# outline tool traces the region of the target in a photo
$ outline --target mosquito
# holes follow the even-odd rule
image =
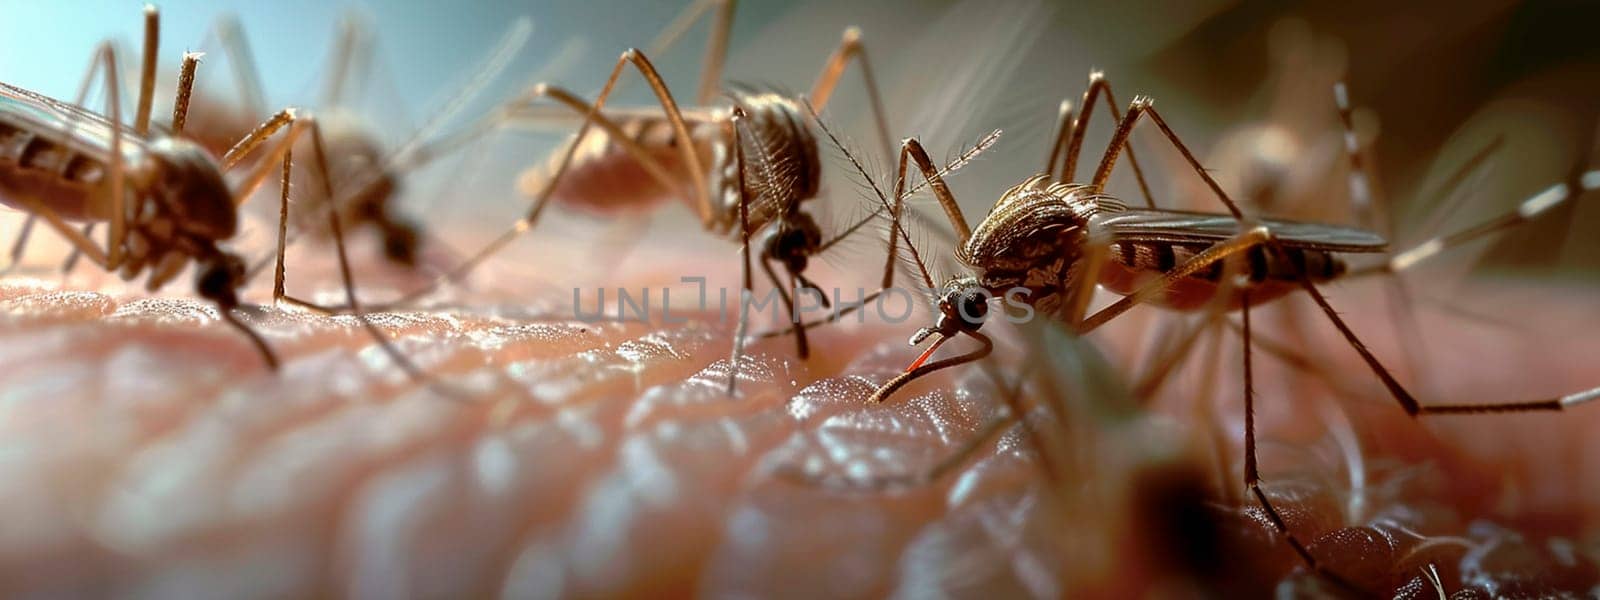
[[[816,220],[804,209],[804,203],[818,194],[822,167],[814,135],[802,103],[823,110],[852,60],[860,66],[885,157],[891,152],[880,95],[858,28],[847,28],[808,95],[798,98],[777,92],[737,87],[718,92],[735,5],[734,0],[697,0],[668,25],[652,45],[651,54],[665,52],[698,20],[713,12],[713,22],[701,74],[696,106],[681,108],[643,50],[625,50],[592,103],[562,88],[542,83],[534,85],[463,136],[468,139],[522,119],[539,118],[534,101],[546,98],[584,119],[575,136],[551,162],[524,178],[523,191],[532,196],[528,212],[507,231],[432,284],[403,297],[393,305],[413,302],[445,283],[462,278],[483,261],[532,228],[552,197],[570,206],[606,204],[621,210],[642,211],[677,192],[696,213],[707,233],[730,238],[741,245],[742,285],[740,320],[731,354],[727,393],[735,391],[752,286],[751,245],[755,239],[761,271],[776,288],[788,313],[794,315],[796,294],[815,293],[825,308],[829,303],[821,288],[803,274],[811,259],[843,238],[826,239]],[[651,88],[657,104],[643,109],[609,109],[604,105],[630,64]],[[798,356],[810,355],[804,326],[794,331]],[[643,170],[644,179],[606,176],[632,170]],[[788,276],[783,282],[774,264]]]
[[[1246,217],[1145,97],[1135,98],[1120,117],[1110,143],[1089,184],[1071,184],[1085,123],[1101,90],[1114,110],[1109,82],[1095,72],[1083,100],[1084,115],[1073,115],[1065,104],[1047,170],[1006,191],[976,228],[971,228],[917,139],[903,142],[895,188],[904,188],[909,163],[915,162],[958,236],[956,257],[970,272],[946,282],[936,304],[936,324],[916,331],[910,344],[934,340],[904,371],[875,389],[871,401],[882,402],[912,381],[941,370],[978,361],[993,352],[994,342],[980,330],[993,299],[1019,297],[1035,310],[1053,317],[1071,331],[1085,335],[1139,303],[1177,310],[1237,310],[1241,316],[1245,394],[1245,483],[1276,529],[1311,569],[1343,584],[1348,582],[1320,565],[1288,527],[1262,490],[1256,463],[1249,308],[1300,290],[1308,294],[1410,416],[1564,410],[1600,397],[1600,387],[1550,399],[1486,404],[1421,405],[1389,372],[1336,313],[1316,286],[1350,273],[1341,255],[1384,252],[1388,242],[1369,230],[1335,225]],[[1136,124],[1148,117],[1229,212],[1209,213],[1128,207],[1102,191]],[[1600,189],[1600,170],[1588,170],[1523,201],[1516,211],[1464,231],[1436,238],[1391,258],[1375,271],[1397,272],[1439,252],[1534,217],[1585,192]],[[911,242],[900,222],[905,200],[899,193],[889,196],[872,184],[881,206],[894,197],[888,243],[893,254],[896,237]],[[958,355],[929,362],[940,346],[959,336],[971,337],[980,347]],[[1086,318],[1088,302],[1096,284],[1124,297]],[[1054,166],[1063,149],[1065,158],[1057,177]]]
[[[248,282],[245,260],[218,245],[238,231],[237,207],[259,188],[281,160],[281,213],[286,216],[293,144],[308,132],[316,162],[325,166],[324,144],[319,126],[311,116],[289,107],[273,115],[240,139],[218,162],[205,149],[181,136],[199,56],[189,52],[183,59],[173,118],[173,135],[151,130],[151,110],[159,36],[159,11],[148,4],[144,11],[144,40],[138,101],[132,131],[124,129],[119,94],[117,54],[109,41],[98,46],[74,104],[67,104],[19,87],[0,84],[0,201],[42,219],[91,262],[128,280],[148,271],[146,286],[152,292],[164,286],[192,261],[196,266],[196,294],[216,304],[221,318],[248,338],[268,366],[276,371],[280,361],[263,338],[233,314],[241,305],[236,291]],[[337,243],[341,274],[356,315],[387,353],[415,378],[419,372],[366,318],[352,296],[352,280],[342,243]],[[97,75],[102,75],[107,114],[101,115],[81,108]],[[231,189],[224,176],[265,144],[265,156]],[[103,247],[68,222],[110,223]],[[343,237],[338,213],[329,210],[329,223],[337,241]],[[281,234],[277,250],[280,260],[284,249]],[[267,140],[282,130],[285,134],[273,143]]]
[[[372,34],[353,13],[340,21],[319,105],[320,128],[324,129],[331,172],[307,173],[292,184],[312,192],[299,194],[295,230],[326,240],[331,238],[331,231],[317,217],[336,205],[346,225],[374,229],[380,236],[384,255],[390,262],[409,268],[417,267],[418,251],[425,234],[414,220],[404,216],[393,206],[405,171],[421,167],[442,154],[430,148],[426,141],[502,72],[528,40],[532,30],[532,20],[524,17],[514,22],[473,75],[398,148],[385,150],[375,127],[353,111],[343,108],[351,83],[369,62],[373,44]],[[213,32],[233,69],[238,105],[219,112],[238,116],[232,119],[214,119],[198,132],[192,126],[187,134],[204,143],[223,144],[265,112],[265,99],[249,41],[236,17],[223,16],[213,25]],[[317,193],[322,178],[333,180],[336,197]],[[276,285],[281,290],[284,274],[279,263]],[[224,153],[227,146],[218,144],[213,150]]]

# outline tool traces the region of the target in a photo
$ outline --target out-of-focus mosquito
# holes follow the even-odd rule
[[[111,43],[103,43],[96,51],[75,103],[67,104],[24,89],[0,83],[0,201],[42,219],[92,262],[129,280],[148,269],[147,288],[153,291],[165,285],[191,261],[197,264],[196,293],[217,305],[220,317],[248,337],[269,367],[277,369],[278,359],[262,337],[232,314],[241,305],[236,291],[248,281],[244,260],[218,245],[235,234],[238,226],[237,208],[282,164],[281,212],[286,215],[293,144],[308,132],[316,162],[325,165],[321,130],[310,115],[287,108],[266,119],[231,147],[218,164],[202,147],[177,135],[151,131],[150,119],[159,36],[159,12],[146,5],[140,88],[132,131],[125,130],[119,100],[118,59]],[[173,121],[176,132],[181,134],[199,56],[189,53],[184,57]],[[103,76],[107,116],[81,108],[98,73]],[[355,307],[361,322],[397,363],[415,376],[418,372]],[[231,189],[223,177],[265,144],[265,156]],[[110,223],[104,248],[68,222]],[[354,303],[348,264],[339,242],[340,267],[349,300]],[[329,210],[329,225],[338,240],[343,236],[338,213]],[[278,131],[286,132],[276,142],[267,142]],[[280,235],[277,251],[281,258],[284,246]]]
[[[681,108],[644,52],[632,48],[623,53],[593,103],[557,86],[537,84],[464,136],[470,138],[530,115],[536,100],[547,98],[585,118],[574,139],[548,164],[524,176],[522,189],[533,197],[528,212],[507,231],[433,284],[401,299],[397,304],[412,302],[448,281],[458,279],[533,226],[551,199],[592,209],[640,211],[677,192],[698,214],[707,233],[730,237],[741,245],[743,295],[752,289],[750,250],[752,236],[758,236],[759,264],[791,315],[796,303],[789,291],[816,293],[826,307],[826,294],[803,274],[810,259],[841,239],[825,239],[820,227],[802,204],[817,195],[822,171],[816,143],[802,101],[820,110],[826,106],[846,68],[854,59],[862,72],[885,157],[891,150],[878,89],[858,29],[848,27],[805,100],[774,92],[737,88],[721,92],[726,104],[715,105],[735,4],[734,0],[697,0],[667,27],[652,46],[651,55],[666,50],[696,21],[709,12],[715,14],[695,107]],[[654,92],[658,105],[642,109],[615,109],[604,106],[628,65],[637,70]],[[731,353],[728,392],[735,391],[748,306],[741,298],[740,321]],[[804,359],[810,353],[804,326],[794,329],[798,355]],[[788,282],[781,281],[773,262],[786,271]]]
[[[296,198],[295,233],[307,233],[326,242],[332,234],[319,217],[335,203],[345,223],[352,227],[371,227],[380,234],[385,258],[404,267],[417,267],[418,252],[424,233],[413,220],[401,215],[394,205],[405,172],[419,167],[443,154],[428,147],[429,138],[461,110],[508,65],[528,39],[534,26],[527,17],[516,20],[473,74],[406,142],[392,150],[385,150],[375,127],[357,112],[343,108],[353,81],[368,69],[374,45],[373,36],[360,17],[352,12],[340,21],[319,104],[319,121],[327,143],[330,172],[301,171],[293,185],[302,191]],[[215,152],[226,152],[226,143],[263,114],[266,102],[248,39],[236,17],[223,16],[213,25],[213,32],[232,67],[238,99],[236,107],[224,102],[196,102],[208,106],[217,106],[219,115],[230,116],[195,123],[185,131]],[[324,178],[329,179],[336,196],[319,194]],[[280,263],[276,285],[282,287],[282,267]]]
[[[1146,303],[1177,310],[1239,310],[1244,344],[1245,406],[1245,482],[1277,530],[1311,568],[1341,583],[1345,580],[1322,567],[1286,525],[1261,488],[1256,464],[1249,307],[1304,289],[1410,416],[1562,410],[1600,397],[1600,387],[1551,399],[1487,404],[1421,405],[1384,367],[1326,301],[1316,284],[1342,277],[1348,270],[1339,254],[1383,252],[1388,246],[1383,238],[1367,230],[1324,224],[1250,218],[1242,213],[1145,97],[1135,99],[1121,118],[1089,185],[1069,183],[1082,140],[1083,123],[1098,89],[1110,90],[1100,74],[1093,74],[1081,117],[1064,108],[1050,167],[1064,144],[1066,160],[1058,178],[1052,168],[1006,191],[976,228],[970,227],[922,147],[914,138],[903,142],[895,190],[904,189],[911,161],[928,182],[959,238],[955,255],[971,272],[947,281],[937,302],[937,323],[913,334],[911,344],[934,340],[902,373],[880,386],[871,397],[883,402],[908,383],[937,371],[980,360],[991,353],[995,344],[980,330],[994,298],[1016,299],[1081,333],[1090,332],[1137,304]],[[1229,211],[1225,214],[1131,208],[1101,192],[1136,124],[1148,116]],[[1513,213],[1455,234],[1442,236],[1393,257],[1377,270],[1399,271],[1432,254],[1533,217],[1580,194],[1600,188],[1600,170],[1590,170],[1527,199]],[[911,244],[902,223],[903,195],[886,195],[873,184],[880,205],[892,202],[889,246],[892,255],[897,238]],[[928,361],[942,344],[962,334],[978,342],[980,347],[953,357]],[[1096,284],[1124,297],[1084,318]]]

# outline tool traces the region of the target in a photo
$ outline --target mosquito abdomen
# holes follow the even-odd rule
[[[1281,256],[1259,245],[1245,252],[1239,264],[1239,275],[1247,279],[1247,283],[1235,289],[1227,304],[1230,309],[1240,306],[1240,291],[1249,291],[1253,305],[1278,298],[1299,288],[1299,277],[1302,273],[1314,283],[1338,278],[1346,271],[1345,262],[1329,251],[1285,247]],[[1112,244],[1108,264],[1101,276],[1100,285],[1118,294],[1134,294],[1144,282],[1160,277],[1205,250],[1205,246],[1151,241],[1120,241]],[[1205,306],[1218,292],[1225,269],[1224,262],[1218,261],[1169,287],[1166,293],[1151,300],[1154,304],[1176,310],[1196,310]]]
[[[549,198],[567,207],[598,216],[608,216],[624,212],[650,210],[662,201],[690,190],[690,177],[707,177],[707,174],[688,173],[677,147],[678,141],[669,122],[662,117],[639,117],[619,120],[619,126],[647,157],[659,164],[673,185],[669,187],[655,177],[629,152],[598,127],[589,132],[572,156],[571,163]],[[549,163],[526,169],[519,178],[518,188],[524,195],[537,196],[548,184],[550,174],[556,172],[561,153],[555,153]],[[711,164],[713,139],[704,123],[690,123],[697,150],[707,164]]]

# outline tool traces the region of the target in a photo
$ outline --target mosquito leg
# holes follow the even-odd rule
[[[1063,173],[1059,179],[1056,175],[1056,165],[1061,161],[1063,152],[1073,134],[1073,128],[1075,117],[1074,107],[1070,100],[1063,100],[1058,107],[1058,116],[1054,130],[1056,131],[1043,173],[1052,181],[1062,181],[1069,177]]]
[[[102,43],[97,49],[76,98],[75,105],[82,106],[86,101],[90,86],[95,79],[98,70],[104,70],[104,85],[106,97],[106,113],[109,117],[111,146],[110,169],[111,200],[110,215],[111,228],[108,234],[107,247],[108,259],[101,262],[109,269],[114,269],[122,263],[124,249],[123,243],[126,221],[126,194],[124,157],[121,151],[124,133],[121,118],[119,67],[113,46],[109,43]],[[151,28],[156,26],[154,8],[146,7],[146,39],[155,34]],[[77,125],[69,121],[65,128],[71,130]]]
[[[830,56],[810,93],[810,103],[818,113],[823,111],[852,57],[859,63],[871,107],[882,154],[885,160],[894,155],[892,142],[888,130],[886,114],[874,73],[862,42],[859,27],[848,27],[843,33],[841,43]]]
[[[959,245],[965,245],[971,236],[971,229],[961,212],[959,205],[920,142],[913,137],[903,142],[901,163],[902,167],[900,179],[904,179],[905,155],[909,155],[923,175],[952,225],[956,230]],[[896,202],[899,203],[903,200],[897,195]]]
[[[526,105],[536,98],[547,97],[568,108],[586,115],[585,126],[580,129],[579,136],[570,141],[556,169],[549,178],[543,180],[527,213],[504,232],[453,268],[441,274],[426,285],[382,306],[386,308],[408,305],[431,293],[448,283],[461,280],[489,258],[520,237],[536,224],[549,197],[570,164],[571,159],[589,124],[597,126],[615,143],[628,154],[656,181],[669,188],[680,185],[673,180],[666,167],[649,154],[611,118],[592,109],[603,101],[602,97],[592,105],[567,90],[538,83],[507,108],[507,115],[514,111],[516,105]],[[710,216],[709,200],[694,202],[705,218]],[[693,178],[696,187],[703,189],[707,183],[701,178]],[[687,144],[683,144],[684,151],[693,156],[693,149]],[[498,125],[481,125],[479,131],[492,129]],[[508,118],[503,115],[494,121]],[[703,193],[700,198],[710,198]]]
[[[237,17],[232,14],[225,14],[216,20],[214,27],[218,40],[232,68],[238,95],[246,114],[253,118],[262,118],[266,111],[266,101],[257,66],[249,42]],[[336,48],[343,48],[348,41],[343,36],[336,43]],[[334,106],[334,103],[326,103],[321,106]]]
[[[1462,230],[1433,238],[1396,255],[1377,268],[1353,271],[1350,276],[1365,275],[1375,272],[1395,273],[1411,268],[1417,264],[1444,251],[1464,244],[1487,235],[1508,229],[1532,220],[1540,215],[1585,193],[1600,190],[1600,169],[1576,172],[1570,181],[1556,184],[1523,201],[1514,211],[1492,218]]]
[[[598,125],[655,177],[669,181],[663,169],[652,160],[635,144],[630,145],[618,126],[602,114],[604,104],[616,86],[625,68],[631,64],[650,85],[678,140],[692,139],[682,114],[661,77],[645,55],[636,49],[629,49],[620,56],[606,83],[592,104],[585,104],[573,94],[545,84],[537,84],[524,94],[507,104],[503,112],[484,121],[469,136],[493,129],[505,122],[518,106],[527,105],[537,98],[550,97],[585,114],[585,118],[574,139],[566,147],[553,173],[534,197],[527,213],[507,230],[457,266],[421,289],[410,293],[388,306],[408,304],[449,282],[463,278],[481,263],[527,231],[535,224],[560,180],[570,166],[577,149],[594,125]],[[690,177],[690,182],[695,191],[690,204],[696,206],[703,222],[709,222],[713,218],[708,183],[704,177]],[[704,173],[700,158],[690,143],[679,143],[679,148],[688,173]]]
[[[448,122],[458,114],[511,63],[520,49],[525,45],[533,30],[533,23],[530,18],[522,17],[515,21],[483,62],[473,70],[473,75],[443,104],[431,113],[427,120],[385,160],[384,171],[393,171],[420,166],[426,162],[424,144],[433,144],[429,140]],[[476,138],[472,131],[468,130],[467,141]]]
[[[14,243],[10,252],[10,262],[4,269],[0,271],[0,275],[9,274],[21,265],[26,251],[32,230],[38,218],[37,214],[29,213],[20,228],[17,239]]]
[[[323,86],[323,91],[320,98],[321,106],[328,107],[339,106],[346,97],[345,88],[350,81],[351,74],[355,69],[353,63],[359,47],[364,44],[369,36],[369,31],[358,15],[347,11],[339,20],[332,53]]]
[[[195,72],[199,62],[200,54],[191,52],[184,55],[181,66],[172,117],[172,129],[174,134],[182,133],[185,126],[195,79]]]
[[[748,213],[748,199],[745,195],[744,169],[740,168],[738,172],[740,194],[739,213],[741,240],[740,250],[741,272],[741,288],[739,302],[739,318],[730,352],[729,376],[726,393],[730,396],[735,394],[738,375],[748,321],[749,304],[753,294],[750,249],[751,232]],[[740,139],[743,120],[747,117],[742,108],[735,106],[732,117],[734,124],[734,148],[737,164],[744,165],[743,147]]]
[[[75,267],[78,261],[81,259],[82,253],[75,247],[70,251],[68,257],[63,261],[60,272],[64,275],[69,274]],[[81,229],[84,236],[92,239],[93,234],[96,224],[91,222],[83,225]]]
[[[283,162],[283,172],[281,178],[284,185],[280,186],[280,201],[279,218],[275,258],[273,298],[274,305],[286,297],[285,272],[285,261],[288,238],[289,201],[291,166],[293,162],[292,157],[292,147],[284,153]],[[336,209],[328,211],[335,213],[340,212]]]
[[[343,240],[343,228],[338,210],[328,210],[327,215],[329,227],[334,239],[341,279],[345,290],[345,296],[353,314],[383,351],[416,383],[433,386],[433,380],[398,349],[388,337],[371,322],[357,300],[354,281]],[[299,123],[306,123],[310,129],[313,151],[319,172],[325,173],[329,172],[326,157],[325,146],[320,129],[314,120],[308,117],[300,117]],[[289,160],[289,152],[285,150],[282,186],[288,190],[292,164]],[[324,197],[333,197],[331,184],[326,177],[320,179]],[[292,137],[282,142],[284,146],[293,145]],[[283,228],[280,218],[280,249]]]
[[[1343,131],[1344,147],[1349,167],[1347,182],[1351,204],[1358,223],[1375,231],[1380,231],[1393,240],[1393,230],[1378,227],[1375,181],[1368,171],[1367,164],[1354,123],[1353,113],[1346,85],[1342,80],[1334,85],[1335,104]],[[1397,277],[1387,277],[1383,283],[1387,304],[1391,318],[1396,324],[1397,336],[1401,347],[1404,370],[1420,379],[1425,391],[1431,388],[1425,372],[1416,365],[1426,362],[1427,350],[1416,322],[1413,302],[1405,281]]]
[[[1409,416],[1440,414],[1454,414],[1510,412],[1557,411],[1600,397],[1600,387],[1560,397],[1528,401],[1504,402],[1485,404],[1460,404],[1422,405],[1398,382],[1355,334],[1338,314],[1328,303],[1315,284],[1302,275],[1298,281],[1322,311],[1341,333],[1351,347],[1355,349]]]
[[[1360,589],[1323,567],[1289,528],[1279,512],[1264,493],[1258,468],[1256,441],[1255,435],[1253,373],[1251,347],[1251,333],[1249,313],[1250,302],[1248,290],[1241,290],[1241,308],[1245,420],[1245,454],[1244,477],[1247,490],[1253,494],[1278,534],[1284,538],[1310,569],[1349,589],[1356,590]]]
[[[1194,274],[1218,261],[1272,241],[1271,233],[1267,228],[1258,226],[1216,243],[1171,270],[1139,287],[1135,292],[1102,309],[1083,321],[1079,326],[1079,334],[1090,332],[1139,303],[1145,302],[1164,292],[1177,282]]]
[[[795,316],[793,299],[767,260],[763,258],[757,261],[773,286],[778,292],[785,307],[785,314],[791,317]],[[804,327],[795,327],[794,331],[797,347],[797,356],[803,360],[807,359],[809,354],[809,347]]]
[[[1189,354],[1203,332],[1215,328],[1225,321],[1224,315],[1230,307],[1236,291],[1242,291],[1249,285],[1249,281],[1240,281],[1239,275],[1243,268],[1238,259],[1223,261],[1224,268],[1215,293],[1207,303],[1201,321],[1192,327],[1153,361],[1145,376],[1139,378],[1132,388],[1133,398],[1143,400],[1151,398]]]
[[[1092,187],[1100,190],[1109,179],[1118,157],[1127,144],[1128,137],[1143,115],[1148,114],[1165,136],[1181,154],[1198,175],[1204,180],[1216,196],[1236,219],[1243,220],[1243,213],[1234,202],[1221,187],[1154,108],[1151,99],[1137,96],[1131,103],[1127,113],[1122,117],[1105,154],[1092,179]],[[1130,160],[1132,156],[1130,147]]]
[[[301,133],[291,125],[297,122],[297,111],[293,108],[285,108],[261,123],[237,142],[222,157],[221,166],[224,171],[230,171],[242,164],[245,158],[250,155],[273,135],[286,127],[291,127],[284,140],[270,147],[268,152],[235,188],[233,201],[236,206],[241,205],[254,194],[270,175],[271,171],[289,151],[294,139]]]
[[[140,86],[138,94],[134,125],[135,134],[142,136],[148,134],[151,116],[157,64],[157,58],[159,54],[159,14],[155,6],[146,4],[144,11],[144,33],[140,77]]]
[[[29,212],[40,217],[79,252],[88,257],[91,262],[109,270],[107,254],[92,240],[66,222],[60,215],[47,205],[26,194],[19,194],[14,198],[26,205]]]
[[[716,10],[702,64],[700,85],[697,89],[698,104],[708,104],[714,100],[721,82],[721,75],[726,57],[728,41],[737,0],[696,0],[681,11],[657,36],[648,46],[650,56],[661,56],[676,44],[691,27],[710,10]]]
[[[1058,124],[1057,143],[1066,138],[1069,128],[1071,137],[1066,149],[1065,161],[1060,176],[1060,181],[1071,181],[1077,179],[1075,174],[1077,162],[1087,131],[1088,120],[1092,116],[1097,98],[1103,92],[1112,118],[1120,123],[1123,119],[1111,90],[1111,84],[1100,71],[1093,71],[1089,77],[1089,84],[1079,105],[1083,113],[1076,116],[1068,123]],[[1113,145],[1119,150],[1126,148],[1139,185],[1148,207],[1155,208],[1154,202],[1147,183],[1131,146],[1126,144],[1126,135],[1119,138],[1114,137]],[[1095,184],[1097,190],[1103,188],[1104,181],[1097,176]],[[1063,106],[1063,113],[1070,112],[1069,107]],[[1051,156],[1056,155],[1056,148],[1052,147]]]

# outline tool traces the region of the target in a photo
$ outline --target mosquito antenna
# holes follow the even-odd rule
[[[961,152],[936,173],[942,178],[959,170],[974,161],[977,157],[996,143],[1002,134],[1001,129],[996,129],[980,139],[977,143]],[[841,241],[868,223],[882,216],[890,210],[885,207],[879,207],[866,216],[855,222],[838,235],[824,243],[821,248],[824,250]],[[920,192],[929,185],[929,179],[925,178],[904,194],[908,198]],[[865,171],[856,166],[865,176]]]
[[[845,157],[862,177],[875,195],[882,211],[893,212],[887,196],[867,172],[865,168],[852,152],[846,147],[820,117],[808,101],[802,100],[803,104],[819,128]],[[900,235],[905,241],[909,252],[918,269],[923,281],[930,289],[934,287],[933,279],[919,253],[902,226],[898,226],[890,235]]]

